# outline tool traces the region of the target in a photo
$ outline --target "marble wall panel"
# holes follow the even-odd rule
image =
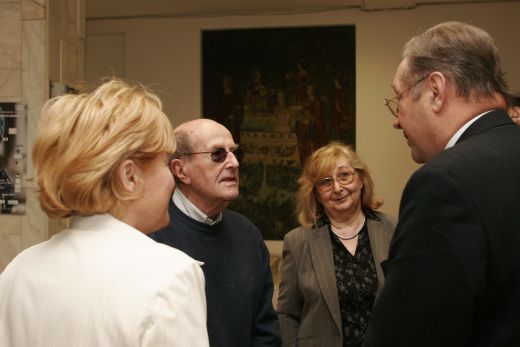
[[[18,3],[5,3],[7,4],[0,3],[0,69],[19,69],[21,66],[21,34],[22,30],[21,11],[21,5]]]
[[[78,0],[68,0],[70,1],[61,0],[61,26],[60,33],[61,39],[71,43],[75,42],[78,35],[78,31],[79,25],[78,21],[79,7],[80,5]]]
[[[28,112],[28,124],[37,124],[39,118],[39,114],[44,101],[47,99],[48,93],[46,86],[47,84],[45,75],[46,67],[46,49],[45,45],[46,39],[46,29],[44,20],[32,20],[23,22],[22,61],[23,94],[29,105]],[[35,134],[30,133],[28,138],[32,139]]]
[[[23,69],[22,77],[23,83],[23,94],[28,106],[28,148],[32,148],[34,139],[36,138],[40,116],[41,109],[49,94],[46,77],[46,28],[44,20],[28,20],[23,22],[23,39],[22,43]],[[24,249],[47,239],[47,217],[40,208],[34,184],[27,194],[27,211],[23,223],[23,230],[21,242],[23,250]],[[32,163],[32,155],[29,150],[28,157],[28,176],[31,177],[34,173]]]
[[[22,0],[22,4],[21,8],[22,12],[21,15],[23,20],[45,19],[45,6],[37,2],[30,0]]]
[[[78,37],[85,39],[86,37],[86,11],[85,6],[86,8],[86,1],[84,0],[77,0],[79,1],[78,5],[79,9],[78,16],[77,21],[78,19]]]
[[[22,90],[21,81],[22,71],[20,67],[15,69],[0,69],[0,98],[20,98],[22,95]]]
[[[78,47],[74,44],[72,44],[67,41],[62,40],[60,43],[61,63],[61,68],[60,79],[64,85],[74,86],[77,81],[78,73],[79,69],[78,62],[79,64],[78,55]]]

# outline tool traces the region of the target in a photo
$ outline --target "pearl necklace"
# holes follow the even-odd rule
[[[359,226],[354,235],[350,237],[343,237],[335,233],[332,228],[332,222],[329,226],[330,229],[333,234],[337,237],[342,240],[351,240],[357,237],[361,231],[365,223],[366,218],[364,215],[363,218],[362,222]]]

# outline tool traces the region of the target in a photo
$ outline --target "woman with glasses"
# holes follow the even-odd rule
[[[394,218],[375,210],[382,205],[382,201],[374,196],[374,185],[366,166],[351,148],[339,142],[332,142],[314,152],[305,163],[299,182],[298,203],[298,218],[301,226],[287,233],[284,239],[282,271],[278,304],[278,312],[284,346],[316,345],[323,346],[361,346],[375,297],[384,280],[380,263],[386,259],[395,224]]]

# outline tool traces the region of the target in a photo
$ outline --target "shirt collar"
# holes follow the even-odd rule
[[[181,190],[176,188],[172,197],[173,203],[185,214],[189,217],[195,220],[205,224],[212,225],[219,223],[222,219],[222,212],[219,213],[215,219],[210,218],[205,214],[198,208],[183,194]]]
[[[462,126],[451,138],[446,145],[445,148],[446,149],[453,147],[457,142],[462,135],[467,129],[471,125],[480,118],[491,111],[487,111],[482,113],[471,119]]]

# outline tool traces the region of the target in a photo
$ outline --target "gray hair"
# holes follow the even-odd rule
[[[408,60],[409,72],[407,79],[419,78],[435,71],[441,72],[454,83],[457,95],[468,99],[473,97],[477,98],[481,96],[492,96],[496,93],[503,95],[509,105],[511,101],[511,94],[505,80],[498,54],[498,49],[495,45],[492,37],[484,30],[465,23],[452,21],[439,24],[412,38],[404,47],[402,58]],[[415,87],[414,97],[418,97]]]

